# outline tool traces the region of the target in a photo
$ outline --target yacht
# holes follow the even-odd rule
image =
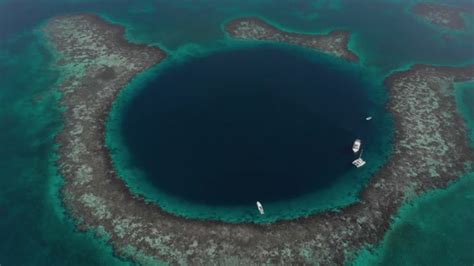
[[[257,200],[256,204],[259,211],[261,215],[264,215],[264,210],[262,204],[258,201]]]
[[[365,118],[367,120],[365,121],[369,121],[372,120],[372,116],[369,116]]]
[[[356,139],[353,144],[352,149],[354,153],[357,153],[359,150],[361,146],[361,141],[360,139]]]

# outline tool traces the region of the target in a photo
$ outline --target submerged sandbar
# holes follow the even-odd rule
[[[261,225],[253,224],[232,224],[220,222],[191,220],[165,213],[160,207],[132,194],[115,170],[105,143],[105,125],[108,113],[117,94],[136,74],[162,61],[167,56],[160,48],[128,43],[123,37],[124,28],[109,23],[93,15],[75,15],[54,18],[43,28],[53,50],[61,55],[58,65],[62,67],[65,78],[61,84],[64,127],[57,139],[59,146],[59,168],[66,181],[61,194],[65,205],[82,229],[94,229],[106,236],[118,254],[143,264],[149,259],[165,261],[172,264],[236,264],[301,264],[305,263],[342,264],[348,260],[347,254],[381,239],[391,223],[391,218],[403,201],[415,193],[434,188],[444,187],[468,169],[474,160],[473,152],[469,147],[465,123],[457,112],[453,92],[453,82],[470,80],[474,78],[474,66],[457,68],[416,65],[407,70],[395,73],[385,80],[390,96],[388,108],[393,113],[396,125],[396,136],[392,158],[373,178],[361,195],[361,201],[337,211],[329,211],[294,220]]]

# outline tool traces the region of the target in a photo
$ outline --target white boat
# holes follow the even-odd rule
[[[361,146],[361,141],[360,139],[356,139],[353,144],[352,149],[354,153],[357,153],[359,150]]]
[[[358,168],[359,168],[365,165],[366,164],[366,160],[365,162],[362,158],[359,158],[355,160],[351,163]]]
[[[262,204],[258,201],[257,200],[256,204],[259,211],[261,215],[264,215],[264,210]]]
[[[369,116],[365,118],[368,122],[369,121],[372,120],[372,116]]]
[[[362,150],[361,153],[358,159],[355,160],[351,163],[358,168],[359,168],[365,165],[366,164],[366,160],[365,162],[361,157],[363,152]]]

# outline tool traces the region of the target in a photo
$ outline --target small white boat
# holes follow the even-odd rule
[[[261,215],[264,215],[264,210],[262,204],[258,201],[257,200],[256,204],[259,211]]]
[[[366,164],[366,160],[365,162],[362,158],[359,158],[355,160],[351,163],[358,168],[359,168],[365,165]]]
[[[366,164],[366,160],[365,162],[361,157],[363,152],[363,150],[362,150],[360,155],[359,158],[353,161],[352,164],[358,168],[359,168],[365,165]]]
[[[369,116],[365,118],[367,120],[365,121],[369,121],[372,120],[372,116]]]
[[[361,146],[361,141],[360,139],[356,139],[353,144],[352,149],[354,153],[357,153],[359,150]]]

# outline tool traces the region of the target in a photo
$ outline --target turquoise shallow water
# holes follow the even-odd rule
[[[126,26],[128,37],[136,41],[159,44],[171,53],[169,64],[185,60],[191,55],[203,55],[218,50],[229,49],[238,44],[229,41],[221,30],[222,23],[232,17],[242,15],[260,15],[291,30],[322,32],[341,27],[351,30],[356,34],[350,45],[362,58],[363,77],[380,84],[385,75],[398,68],[405,68],[412,63],[461,64],[474,61],[473,32],[472,19],[468,32],[452,33],[454,37],[449,43],[440,37],[446,33],[410,16],[406,11],[408,1],[250,1],[204,1],[198,4],[194,1],[112,1],[72,0],[68,1],[50,0],[35,1],[25,0],[2,0],[0,4],[0,170],[0,265],[103,265],[128,264],[113,256],[110,247],[90,234],[75,232],[72,222],[64,212],[59,199],[60,178],[54,165],[54,136],[61,127],[57,96],[54,92],[60,74],[51,67],[52,59],[41,43],[35,30],[48,18],[70,12],[96,12]],[[360,261],[364,265],[396,264],[415,265],[472,265],[472,228],[474,224],[472,217],[472,176],[468,176],[451,189],[435,193],[420,200],[420,204],[407,205],[400,214],[398,220],[377,251],[366,261],[362,255]],[[459,97],[465,101],[463,112],[474,117],[472,89],[466,89]],[[131,94],[161,69],[156,69],[136,80],[127,93]],[[376,91],[376,97],[384,101],[384,92]],[[448,1],[454,3],[471,1]],[[252,45],[247,43],[237,45]]]

